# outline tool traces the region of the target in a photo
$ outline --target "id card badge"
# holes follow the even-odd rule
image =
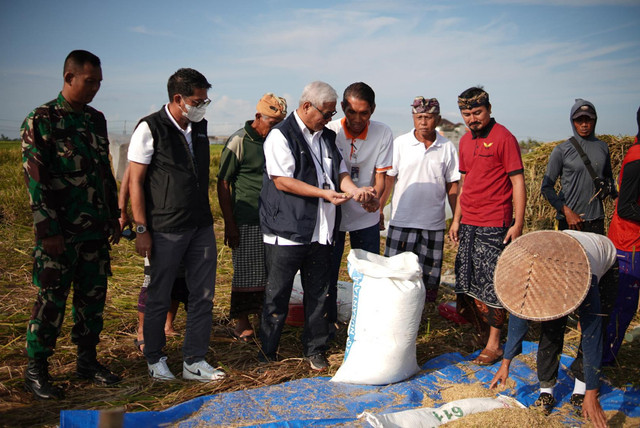
[[[326,190],[330,190],[331,188],[332,187],[328,184],[330,183],[324,182],[322,185],[322,189]],[[325,199],[323,199],[323,201],[329,203],[329,201]]]
[[[359,167],[354,165],[351,167],[351,171],[350,175],[353,182],[356,183],[359,181]]]

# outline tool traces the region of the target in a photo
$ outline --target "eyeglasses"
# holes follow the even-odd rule
[[[198,108],[204,108],[208,106],[211,102],[211,100],[207,98],[205,100],[195,103],[195,105],[193,105],[193,107]],[[186,97],[182,96],[185,100],[190,97]]]
[[[317,111],[321,113],[325,121],[326,120],[330,120],[336,113],[337,115],[337,111],[334,110],[330,112],[324,112],[317,107],[315,105],[311,104]]]

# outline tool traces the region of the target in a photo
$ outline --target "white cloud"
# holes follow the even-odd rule
[[[129,30],[131,32],[145,35],[154,36],[171,37],[175,37],[175,34],[171,32],[155,30],[150,29],[143,25],[137,25],[139,26],[130,27]]]

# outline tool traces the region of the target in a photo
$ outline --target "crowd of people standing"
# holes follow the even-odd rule
[[[347,233],[352,247],[379,254],[384,205],[391,198],[391,215],[384,256],[410,251],[418,255],[429,303],[437,300],[445,237],[459,245],[455,265],[458,312],[475,326],[482,351],[473,362],[490,366],[502,358],[501,331],[509,318],[493,287],[496,262],[507,245],[522,235],[527,197],[520,148],[515,137],[492,117],[489,95],[482,87],[470,87],[458,96],[458,106],[468,130],[457,148],[436,130],[441,121],[439,100],[418,95],[410,105],[414,128],[394,139],[388,125],[371,119],[376,107],[374,89],[360,81],[346,87],[341,100],[331,85],[317,80],[304,87],[297,106],[290,114],[285,99],[266,92],[258,102],[255,115],[227,140],[221,156],[217,193],[224,220],[224,244],[232,248],[233,272],[230,317],[238,320],[232,335],[247,342],[259,331],[258,361],[278,360],[278,348],[295,276],[299,271],[304,292],[305,322],[302,337],[304,355],[313,370],[326,370],[328,343],[335,333],[337,317],[336,286]],[[33,280],[39,291],[27,332],[26,388],[39,398],[61,398],[64,392],[50,381],[47,358],[53,354],[69,292],[73,288],[73,343],[78,346],[77,375],[104,385],[118,384],[120,378],[96,360],[110,268],[109,250],[127,228],[134,228],[136,252],[145,259],[145,280],[138,305],[140,322],[136,344],[144,354],[151,379],[175,380],[163,351],[179,301],[184,301],[187,317],[183,348],[183,378],[207,382],[224,378],[225,373],[207,363],[216,277],[217,252],[209,194],[210,148],[205,117],[211,83],[195,69],[181,68],[167,80],[168,104],[138,122],[128,147],[129,164],[119,192],[110,165],[106,122],[102,113],[88,106],[100,87],[102,72],[99,58],[88,51],[72,51],[64,62],[63,88],[56,99],[30,112],[22,127],[24,173],[34,217],[35,238]],[[634,256],[640,242],[640,145],[633,145],[624,159],[617,193],[608,146],[595,136],[596,112],[594,104],[578,98],[570,113],[573,137],[553,149],[541,187],[542,194],[557,211],[558,228],[605,235],[603,199],[618,199],[608,236],[616,247],[620,274],[600,277],[602,310],[612,318],[601,326],[603,364],[612,364],[638,303],[639,259]],[[559,356],[566,320],[565,316],[548,324],[549,340],[538,362]],[[539,406],[553,407],[549,395],[557,374],[557,364],[546,371]],[[596,420],[597,408],[587,393],[586,415]],[[454,216],[447,232],[445,206],[448,202]],[[334,121],[339,101],[344,117]],[[259,316],[259,328],[251,322],[250,315]],[[583,368],[575,368],[576,379],[582,377]],[[584,397],[584,387],[574,392]]]

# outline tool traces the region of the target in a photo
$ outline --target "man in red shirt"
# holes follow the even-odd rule
[[[459,246],[455,264],[457,304],[458,312],[477,328],[484,349],[474,362],[483,365],[493,364],[501,358],[503,352],[500,346],[500,332],[506,318],[506,313],[496,295],[493,282],[493,276],[498,257],[507,243],[521,235],[523,229],[526,194],[520,150],[517,140],[505,127],[497,123],[491,116],[491,106],[488,93],[479,87],[471,87],[459,95],[458,102],[462,117],[470,131],[463,136],[459,145],[459,160],[461,177],[459,185],[458,201],[449,233],[449,238]]]

